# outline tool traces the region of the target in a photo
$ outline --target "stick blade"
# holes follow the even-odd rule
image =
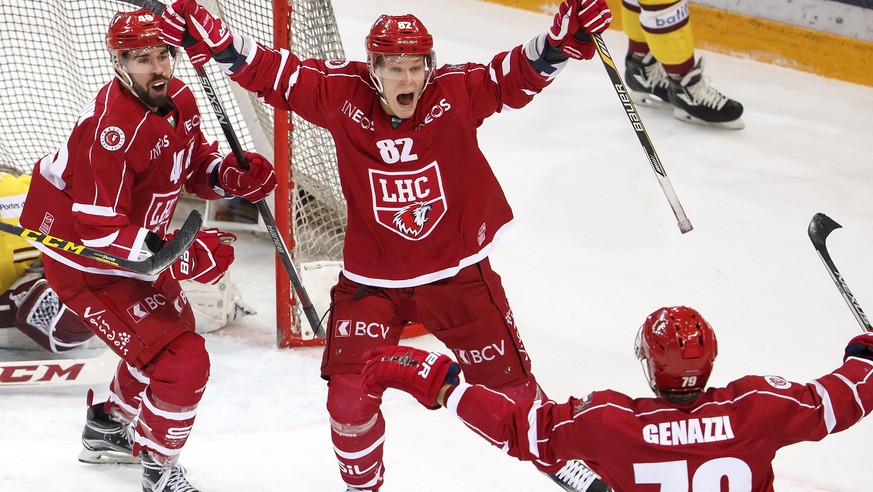
[[[842,227],[841,225],[823,213],[816,213],[811,220],[808,227],[808,234],[813,244],[816,249],[822,249],[829,234],[833,231]]]
[[[163,248],[156,253],[146,261],[142,272],[151,275],[155,275],[161,272],[170,266],[190,248],[196,238],[202,224],[202,217],[198,210],[192,210],[182,226],[174,236],[172,240],[166,243]]]

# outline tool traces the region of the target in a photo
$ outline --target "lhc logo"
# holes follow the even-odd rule
[[[428,236],[446,213],[447,208],[439,168],[435,162],[419,170],[404,172],[387,172],[370,170],[370,176],[374,215],[378,223],[405,238],[411,240],[419,240]]]
[[[100,133],[100,143],[106,150],[115,151],[121,148],[125,142],[126,137],[122,129],[116,126],[108,126]]]

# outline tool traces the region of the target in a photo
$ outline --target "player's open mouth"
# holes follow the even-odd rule
[[[408,107],[412,105],[414,98],[414,93],[404,93],[402,94],[398,94],[396,98],[397,102],[403,107]]]
[[[166,89],[167,85],[166,81],[163,80],[152,83],[150,87],[152,91],[158,92],[162,92]]]

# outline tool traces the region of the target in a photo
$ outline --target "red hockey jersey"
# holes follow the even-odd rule
[[[532,68],[521,47],[496,55],[487,66],[479,64],[447,65],[436,70],[432,81],[424,90],[413,117],[392,126],[392,118],[383,109],[364,62],[300,60],[285,50],[277,51],[258,45],[245,64],[231,78],[278,108],[291,110],[310,122],[327,129],[335,140],[340,183],[347,202],[348,218],[344,250],[344,275],[358,283],[386,287],[409,287],[451,277],[461,269],[486,257],[511,221],[513,214],[490,166],[478,146],[477,129],[487,117],[506,108],[520,108],[550,82]]]
[[[20,221],[24,227],[130,259],[137,259],[148,230],[164,237],[183,188],[206,199],[221,198],[211,187],[209,172],[221,161],[216,142],[201,133],[201,117],[191,90],[179,79],[170,79],[171,102],[177,110],[164,117],[152,112],[117,80],[113,80],[103,87],[83,111],[67,141],[56,154],[43,157],[36,165],[31,186]],[[150,279],[154,278],[115,269],[108,265],[36,243],[45,255],[81,270]]]
[[[447,407],[471,428],[492,443],[518,458],[553,463],[559,459],[582,459],[616,491],[655,491],[687,492],[745,490],[760,492],[773,490],[772,461],[778,448],[802,441],[818,441],[830,434],[844,430],[866,416],[873,407],[873,361],[850,357],[843,365],[832,373],[806,384],[795,383],[776,376],[747,376],[731,383],[724,388],[710,389],[689,406],[677,407],[663,399],[649,398],[634,399],[614,391],[597,391],[582,399],[572,398],[564,404],[547,401],[513,403],[504,396],[480,386],[460,385],[449,397]]]

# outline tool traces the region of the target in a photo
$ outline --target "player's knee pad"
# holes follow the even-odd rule
[[[328,389],[327,407],[331,420],[331,424],[338,432],[345,433],[363,434],[369,431],[376,423],[376,417],[379,413],[379,406],[380,402],[363,394],[361,383],[361,378],[359,374],[335,374],[330,377]]]
[[[80,319],[77,315],[67,308],[50,287],[45,279],[39,278],[29,280],[10,288],[10,297],[17,306],[15,324],[18,329],[47,350],[56,353],[67,351],[81,346],[88,342],[94,335]]]
[[[164,349],[144,368],[144,372],[149,378],[149,386],[151,393],[159,400],[180,407],[192,407],[197,405],[202,397],[204,389],[209,377],[210,365],[209,356],[205,346],[205,340],[199,335],[193,332],[185,332],[166,345]]]

